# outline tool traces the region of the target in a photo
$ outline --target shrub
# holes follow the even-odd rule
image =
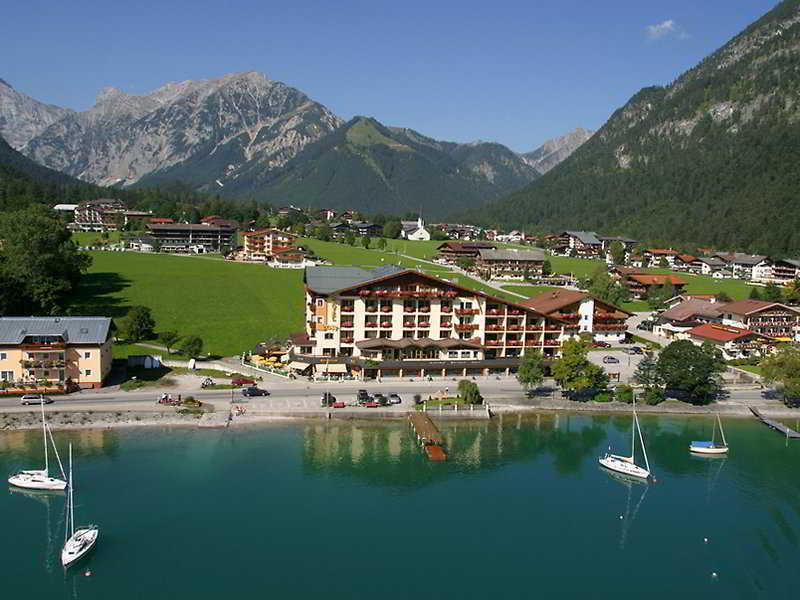
[[[653,388],[646,391],[643,395],[643,399],[646,404],[651,405],[656,405],[664,401],[665,397],[663,390],[655,388]]]
[[[612,400],[612,394],[609,392],[601,392],[594,397],[595,402],[611,402]]]
[[[618,402],[630,404],[633,400],[633,396],[634,392],[632,387],[627,385],[621,385],[616,387],[614,395],[614,399]]]

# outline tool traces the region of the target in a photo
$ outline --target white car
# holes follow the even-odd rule
[[[51,398],[44,396],[36,394],[27,394],[22,396],[20,403],[22,405],[32,405],[49,404],[54,402]]]

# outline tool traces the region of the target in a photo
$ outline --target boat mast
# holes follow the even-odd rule
[[[69,493],[68,497],[69,511],[68,519],[69,519],[68,527],[69,537],[74,536],[74,506],[73,483],[72,458],[72,445],[70,442],[69,449]]]
[[[635,424],[636,420],[635,403],[635,391],[633,397],[633,413],[632,430],[631,453],[631,462],[634,463],[635,461]]]
[[[719,414],[718,412],[717,414],[717,421],[718,421],[721,434],[723,443],[724,446],[727,447],[727,443],[725,437],[724,432]]]
[[[644,444],[640,425],[637,418],[634,413],[635,424],[639,434],[640,443],[641,443],[647,471],[650,472],[650,467],[646,452],[646,449]]]
[[[47,426],[47,431],[49,435],[51,444],[52,444],[59,466],[62,478],[66,480],[66,476],[64,470],[63,465],[60,460],[60,457],[57,450],[52,434],[52,432],[49,426]]]
[[[40,395],[40,400],[42,423],[43,439],[44,445],[45,467],[45,474],[49,476],[48,446],[46,429],[44,407],[44,397]]]

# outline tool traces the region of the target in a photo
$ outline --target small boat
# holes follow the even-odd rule
[[[65,542],[61,554],[61,562],[64,567],[68,567],[74,564],[89,553],[95,545],[99,534],[99,528],[95,525],[88,525],[75,529],[74,518],[74,489],[72,469],[72,444],[69,448],[69,484],[66,498],[67,506],[67,521],[65,529]]]
[[[612,454],[609,446],[609,451],[602,457],[598,459],[599,463],[605,468],[627,476],[648,480],[651,476],[650,468],[640,427],[634,404],[633,414],[632,431],[631,456],[623,456]],[[642,449],[646,467],[645,469],[635,463],[635,443],[637,430]]]
[[[717,412],[711,441],[691,441],[689,448],[690,452],[700,454],[715,455],[726,454],[728,451],[728,446],[724,436],[724,432],[719,414]],[[719,444],[715,441],[715,437],[717,425],[719,425],[719,428],[723,443]]]
[[[44,469],[38,470],[22,470],[8,478],[9,484],[20,488],[36,490],[57,491],[63,491],[67,485],[65,478],[63,467],[50,431],[45,421],[44,408],[44,402],[42,401],[41,406],[45,464]],[[49,473],[48,434],[50,442],[54,450],[61,472],[62,478],[51,477]]]

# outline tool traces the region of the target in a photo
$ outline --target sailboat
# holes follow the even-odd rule
[[[67,484],[65,478],[64,471],[51,433],[45,421],[44,408],[44,402],[42,401],[41,405],[43,440],[45,464],[44,469],[40,470],[23,470],[9,477],[8,481],[11,485],[22,488],[29,489],[55,491],[61,491],[65,489]],[[50,477],[49,472],[48,437],[48,432],[50,441],[53,447],[61,472],[62,479]]]
[[[74,489],[72,469],[72,444],[69,448],[69,484],[67,496],[67,521],[65,529],[65,542],[61,554],[62,566],[68,567],[75,563],[87,554],[95,546],[99,533],[99,528],[95,525],[90,525],[75,529],[74,516]]]
[[[632,477],[648,480],[651,475],[649,463],[639,423],[634,403],[632,428],[631,457],[617,455],[610,453],[610,447],[608,452],[602,457],[598,459],[600,464],[607,469]],[[642,448],[646,469],[640,466],[635,464],[635,440],[637,431]]]
[[[689,448],[691,452],[701,454],[709,454],[713,455],[726,454],[728,451],[728,446],[724,436],[724,432],[719,414],[717,412],[711,441],[691,441]],[[722,437],[722,444],[716,443],[715,437],[717,425],[719,425],[719,429]]]

